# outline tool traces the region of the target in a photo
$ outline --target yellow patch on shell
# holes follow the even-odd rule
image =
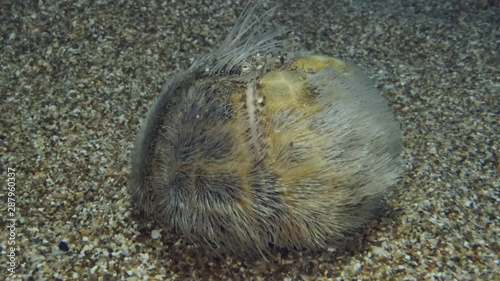
[[[306,81],[308,74],[297,71],[271,71],[263,76],[259,83],[258,94],[264,98],[266,112],[273,113],[289,109],[294,109],[304,114],[315,113],[316,111],[314,98],[309,92]]]
[[[300,57],[293,61],[291,65],[292,69],[302,70],[316,73],[321,71],[329,67],[335,68],[339,73],[345,73],[351,71],[350,67],[341,60],[332,57],[317,55],[312,55],[310,56]]]

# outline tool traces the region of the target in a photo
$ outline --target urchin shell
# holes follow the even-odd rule
[[[252,21],[254,6],[249,8],[221,47],[194,63],[190,69],[172,78],[166,85],[148,114],[139,131],[132,156],[132,171],[129,182],[131,197],[136,207],[164,225],[208,246],[236,255],[262,254],[268,252],[270,244],[281,247],[316,249],[341,238],[346,233],[364,224],[372,218],[385,192],[396,183],[402,171],[401,157],[401,130],[386,102],[358,69],[335,58],[317,55],[277,57],[267,54],[275,52],[280,42],[274,39],[280,32],[261,33],[257,21]]]

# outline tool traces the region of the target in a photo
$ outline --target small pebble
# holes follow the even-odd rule
[[[69,250],[69,248],[66,242],[62,241],[61,241],[58,246],[61,251],[68,252]]]
[[[160,238],[161,235],[159,230],[153,230],[151,233],[151,237],[152,239],[156,239]]]

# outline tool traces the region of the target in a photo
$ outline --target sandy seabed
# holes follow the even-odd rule
[[[126,186],[130,168],[129,157],[137,127],[163,84],[176,71],[189,67],[193,60],[216,46],[224,37],[245,5],[245,1],[23,1],[5,0],[0,2],[0,69],[2,181],[7,182],[9,168],[15,170],[16,189],[13,195],[2,187],[2,225],[0,279],[13,280],[394,280],[500,280],[499,239],[500,171],[500,67],[500,5],[495,1],[400,1],[392,0],[370,1],[264,1],[264,7],[280,4],[270,25],[287,27],[293,48],[304,49],[349,60],[364,69],[390,104],[404,131],[404,159],[407,170],[401,181],[387,198],[388,213],[353,237],[353,246],[343,250],[331,248],[317,253],[278,251],[266,260],[250,261],[206,253],[179,235],[166,231],[152,221],[140,219],[133,215]],[[9,273],[10,235],[16,243],[13,274]],[[15,198],[15,211],[11,218],[7,210],[8,198]],[[9,228],[9,218],[15,219],[15,228]]]

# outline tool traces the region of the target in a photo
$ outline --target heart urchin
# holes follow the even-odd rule
[[[396,183],[402,171],[400,159],[401,143],[401,131],[386,102],[356,68],[337,59],[324,56],[284,54],[278,36],[281,32],[262,32],[262,24],[271,12],[255,20],[254,5],[246,10],[221,47],[195,62],[190,69],[177,75],[167,83],[147,115],[138,134],[132,157],[132,170],[129,187],[135,206],[168,228],[174,229],[203,244],[235,255],[252,255],[267,253],[271,244],[281,247],[316,249],[341,238],[346,233],[366,223],[373,215],[386,191]]]

